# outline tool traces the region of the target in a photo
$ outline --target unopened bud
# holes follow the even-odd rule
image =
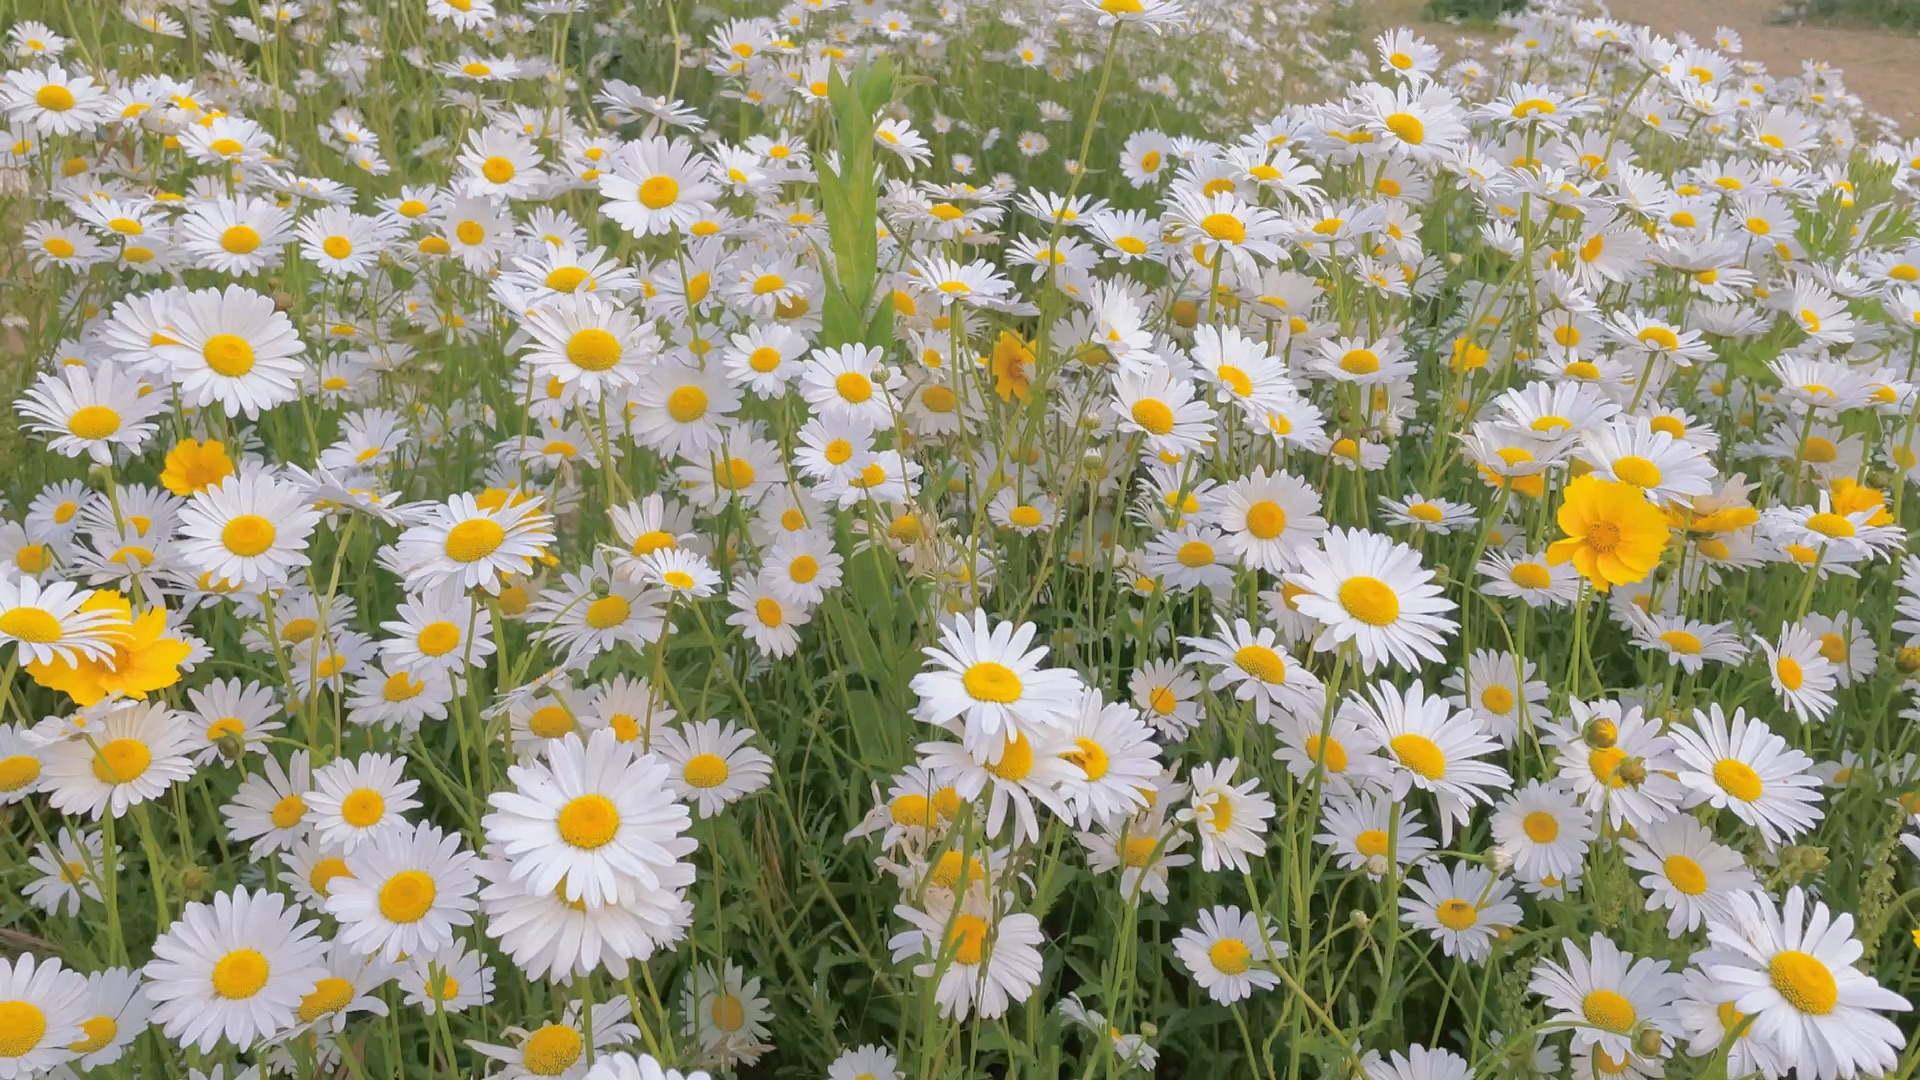
[[[1640,757],[1633,757],[1625,760],[1618,767],[1615,774],[1627,786],[1637,787],[1644,783],[1647,778],[1647,768],[1645,759]]]
[[[1355,909],[1350,913],[1349,922],[1356,930],[1365,931],[1371,927],[1372,918],[1368,913],[1362,910]]]
[[[1895,666],[1902,674],[1912,674],[1920,670],[1920,647],[1908,646],[1897,650],[1895,657]]]
[[[1796,882],[1820,874],[1827,866],[1830,860],[1825,848],[1805,845],[1790,845],[1782,851],[1780,857],[1780,867],[1787,879]]]
[[[290,310],[294,304],[294,298],[291,294],[284,292],[276,292],[273,296],[273,302],[276,312],[284,313]]]
[[[207,870],[197,865],[189,865],[181,871],[180,880],[183,891],[190,897],[198,897],[204,893],[210,881],[210,876]]]
[[[1635,1048],[1638,1054],[1644,1057],[1655,1058],[1660,1056],[1664,1047],[1664,1038],[1660,1030],[1651,1026],[1645,1026],[1635,1036]]]
[[[1513,856],[1504,846],[1495,844],[1489,849],[1486,856],[1486,866],[1497,875],[1513,866]]]
[[[1603,718],[1596,718],[1587,722],[1581,733],[1582,741],[1591,749],[1605,749],[1614,746],[1618,730],[1613,723]]]
[[[1140,1024],[1139,1033],[1142,1037],[1150,1039],[1156,1037],[1159,1033],[1157,1025],[1149,1021],[1145,1021]]]
[[[237,731],[225,731],[215,741],[215,745],[220,756],[225,760],[231,762],[240,760],[246,751],[245,735]]]
[[[1388,872],[1390,865],[1388,858],[1382,854],[1375,854],[1367,857],[1366,865],[1368,873],[1376,877],[1384,876]]]

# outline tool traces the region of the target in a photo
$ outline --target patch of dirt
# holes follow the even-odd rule
[[[1847,89],[1861,97],[1869,111],[1891,117],[1906,135],[1920,134],[1920,97],[1912,89],[1912,76],[1920,70],[1920,35],[1883,29],[1784,24],[1776,22],[1779,0],[1612,0],[1608,5],[1613,16],[1626,22],[1646,24],[1665,36],[1687,33],[1700,42],[1711,43],[1718,27],[1732,27],[1742,37],[1742,56],[1760,61],[1776,76],[1798,75],[1802,60],[1821,61],[1842,70]],[[1453,54],[1456,40],[1492,37],[1420,18],[1424,0],[1371,0],[1363,4],[1373,25],[1383,28],[1407,24]],[[1872,129],[1862,126],[1861,135],[1870,137]]]
[[[1742,36],[1742,56],[1762,61],[1774,75],[1796,75],[1803,60],[1823,61],[1842,70],[1847,89],[1860,96],[1869,110],[1892,117],[1908,135],[1920,131],[1920,100],[1912,90],[1911,76],[1920,69],[1920,36],[1895,31],[1775,23],[1779,5],[1773,0],[1613,0],[1609,7],[1617,18],[1649,25],[1666,35],[1687,31],[1697,39],[1710,42],[1717,27],[1728,26]]]

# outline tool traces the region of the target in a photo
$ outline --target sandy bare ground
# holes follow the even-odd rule
[[[1782,24],[1776,22],[1779,0],[1611,0],[1608,6],[1615,18],[1649,25],[1666,36],[1684,32],[1709,43],[1718,27],[1727,26],[1741,34],[1744,57],[1762,61],[1775,75],[1796,75],[1803,60],[1823,61],[1842,70],[1847,88],[1862,98],[1869,110],[1894,118],[1907,135],[1920,134],[1920,96],[1912,89],[1915,72],[1920,72],[1920,36],[1881,30]],[[1460,36],[1458,28],[1420,21],[1422,0],[1376,0],[1368,5],[1378,26],[1416,24],[1435,41],[1450,41]]]

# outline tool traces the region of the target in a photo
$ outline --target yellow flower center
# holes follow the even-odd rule
[[[14,559],[17,567],[25,574],[37,574],[45,570],[51,563],[51,551],[47,544],[25,544],[15,552]]]
[[[1098,781],[1108,773],[1110,766],[1110,758],[1104,748],[1092,740],[1082,737],[1075,740],[1076,748],[1059,755],[1065,760],[1081,769],[1089,781]]]
[[[35,756],[22,754],[0,759],[0,793],[9,793],[21,790],[38,779],[41,771],[40,761]]]
[[[1617,1033],[1626,1033],[1631,1029],[1636,1019],[1636,1013],[1631,1003],[1622,995],[1612,990],[1597,989],[1584,996],[1581,1012],[1589,1023],[1605,1030]]]
[[[95,440],[108,438],[119,430],[121,423],[120,415],[108,406],[90,405],[76,410],[69,419],[68,425],[71,433],[82,439]]]
[[[1559,830],[1558,820],[1551,814],[1544,811],[1532,811],[1523,818],[1523,830],[1530,839],[1539,844],[1547,844],[1556,840]]]
[[[934,812],[931,800],[924,796],[913,792],[894,797],[889,804],[889,814],[892,821],[898,825],[922,828],[931,828],[937,824],[937,817]]]
[[[574,717],[563,706],[555,704],[543,706],[530,714],[528,721],[529,731],[537,737],[547,739],[560,738],[575,731],[577,726]]]
[[[0,1001],[0,1060],[19,1058],[36,1049],[44,1037],[47,1029],[46,1015],[38,1006],[23,1000]]]
[[[573,292],[589,276],[586,269],[576,266],[560,266],[550,271],[544,280],[546,287],[558,292]]]
[[[1833,974],[1822,961],[1806,952],[1787,950],[1775,955],[1769,963],[1769,977],[1774,988],[1792,1006],[1804,1013],[1823,1015],[1833,1012],[1838,1000],[1837,984]]]
[[[1446,928],[1457,932],[1469,929],[1476,925],[1478,914],[1476,905],[1464,899],[1455,898],[1444,901],[1436,907],[1436,919]]]
[[[1662,470],[1652,461],[1643,457],[1628,454],[1614,461],[1612,468],[1615,477],[1624,482],[1642,488],[1650,488],[1658,486],[1663,478]]]
[[[72,109],[76,103],[75,95],[66,87],[58,84],[49,83],[38,90],[35,94],[35,102],[40,108],[54,112],[62,112]]]
[[[1008,667],[995,661],[982,661],[970,666],[961,678],[967,694],[977,701],[1006,704],[1020,700],[1024,685],[1018,675]]]
[[[600,328],[589,327],[575,332],[570,338],[566,347],[566,354],[570,362],[584,370],[594,372],[606,371],[620,362],[623,352],[620,342],[612,333]]]
[[[691,786],[701,789],[709,789],[725,783],[731,773],[724,758],[712,753],[701,753],[689,758],[684,768],[684,780]]]
[[[308,876],[308,883],[317,895],[323,899],[330,896],[330,886],[332,881],[340,877],[353,877],[342,858],[330,857],[321,860],[314,865]]]
[[[1390,745],[1400,763],[1427,780],[1437,780],[1445,775],[1447,760],[1444,753],[1435,742],[1424,736],[1413,733],[1405,733],[1392,738]]]
[[[1170,407],[1156,399],[1142,399],[1134,404],[1131,410],[1131,416],[1137,425],[1152,435],[1163,436],[1171,432],[1175,423],[1175,417]]]
[[[1196,569],[1213,565],[1215,561],[1215,553],[1212,546],[1202,541],[1194,540],[1182,544],[1177,553],[1177,559],[1183,566]]]
[[[1287,523],[1286,511],[1276,502],[1269,500],[1260,500],[1249,506],[1246,515],[1247,531],[1260,540],[1271,540],[1283,532]]]
[[[231,519],[222,529],[222,542],[229,551],[241,557],[252,557],[260,555],[271,548],[276,538],[276,529],[270,521],[260,515],[244,514]]]
[[[873,387],[872,380],[860,372],[845,372],[836,377],[835,384],[836,391],[843,400],[853,404],[864,403],[872,397]]]
[[[611,800],[600,794],[588,794],[575,797],[562,807],[557,817],[557,830],[562,840],[572,847],[585,850],[597,849],[612,841],[617,833],[621,823],[617,808]]]
[[[378,895],[379,910],[386,919],[396,923],[411,923],[419,921],[430,911],[437,896],[437,886],[430,874],[417,870],[406,870],[392,876],[381,888]]]
[[[668,399],[667,409],[671,417],[678,423],[691,423],[704,417],[708,408],[708,397],[704,390],[697,386],[681,386],[673,391]]]
[[[1226,213],[1211,213],[1202,218],[1198,225],[1212,239],[1223,243],[1236,244],[1244,243],[1246,239],[1245,225],[1234,215]]]
[[[383,699],[390,703],[399,703],[413,699],[425,691],[425,682],[415,679],[410,673],[402,671],[390,675],[383,684],[382,691]]]
[[[584,1044],[581,1034],[571,1026],[560,1024],[547,1024],[529,1036],[522,1048],[522,1067],[533,1076],[559,1076],[564,1074],[580,1059]]]
[[[239,336],[228,334],[217,334],[208,338],[203,347],[203,357],[209,368],[222,376],[236,378],[246,375],[252,370],[255,362],[255,353],[250,343]]]
[[[1260,682],[1280,684],[1286,682],[1287,666],[1281,655],[1273,649],[1256,643],[1243,646],[1237,650],[1234,656],[1235,664]]]
[[[442,620],[430,623],[420,629],[416,643],[418,649],[424,656],[437,657],[446,655],[459,645],[461,638],[461,631],[455,624],[449,621]]]
[[[1678,891],[1689,896],[1699,896],[1706,892],[1708,883],[1705,871],[1697,861],[1685,855],[1676,854],[1667,857],[1663,862],[1663,872],[1670,883]]]
[[[127,783],[140,777],[151,764],[152,756],[149,747],[138,739],[123,738],[112,740],[96,748],[92,767],[93,774],[102,783],[112,785]]]
[[[611,595],[599,599],[590,604],[586,612],[585,621],[593,629],[602,630],[621,625],[628,619],[631,609],[628,601],[618,595]]]
[[[1790,691],[1797,691],[1804,684],[1804,672],[1799,662],[1790,657],[1780,656],[1775,663],[1776,674],[1781,686]]]
[[[1354,576],[1341,585],[1338,595],[1340,603],[1350,616],[1366,624],[1378,627],[1391,625],[1399,618],[1400,604],[1396,593],[1384,581],[1368,576]]]
[[[723,992],[717,995],[712,1002],[709,1009],[710,1017],[715,1027],[724,1032],[736,1032],[745,1026],[746,1016],[744,1005],[737,996]]]
[[[247,947],[227,952],[214,966],[211,977],[214,992],[225,1000],[246,1000],[259,993],[266,984],[270,974],[270,966],[266,957],[259,951]]]
[[[380,793],[363,787],[352,792],[342,800],[341,809],[342,818],[347,824],[356,828],[367,828],[380,822],[384,816],[385,800]]]
[[[1703,644],[1697,636],[1685,630],[1670,630],[1659,634],[1660,640],[1674,652],[1686,655],[1699,655],[1703,649]]]
[[[500,525],[488,518],[472,518],[454,525],[448,532],[444,547],[446,555],[457,562],[472,563],[484,558],[499,548],[505,539],[505,531]]]
[[[1229,975],[1237,975],[1245,973],[1251,967],[1251,951],[1245,943],[1235,938],[1221,938],[1210,946],[1208,952],[1209,961],[1219,972]]]
[[[778,602],[770,597],[762,597],[755,603],[755,615],[762,625],[768,627],[778,627],[784,623],[784,610]]]
[[[303,819],[307,811],[307,806],[302,794],[292,794],[277,800],[270,813],[270,820],[275,828],[284,830],[293,828]]]
[[[1366,829],[1355,835],[1355,849],[1366,858],[1384,857],[1388,855],[1390,836],[1385,830],[1375,829]]]
[[[1594,777],[1608,787],[1617,789],[1626,786],[1626,779],[1619,774],[1620,766],[1627,760],[1627,753],[1615,745],[1591,750],[1588,756],[1589,769]]]
[[[314,989],[302,998],[298,1010],[298,1017],[301,1023],[310,1023],[325,1016],[339,1012],[347,1007],[355,996],[354,986],[348,980],[332,976],[320,979]]]
[[[488,181],[497,184],[505,184],[514,179],[517,171],[512,161],[502,156],[490,156],[482,163],[481,172]]]
[[[221,234],[220,245],[226,252],[238,255],[250,254],[259,247],[263,239],[253,227],[243,224],[236,224],[225,229]]]
[[[117,1034],[118,1024],[115,1018],[103,1015],[87,1018],[82,1022],[83,1038],[67,1045],[68,1052],[82,1055],[95,1053],[108,1045]],[[0,1031],[10,1030],[0,1020]],[[4,1048],[0,1046],[0,1056],[5,1056]],[[0,1041],[4,1041],[4,1036],[0,1036]]]
[[[31,644],[48,644],[59,641],[64,635],[64,628],[57,618],[45,610],[35,607],[16,607],[0,615],[0,633]]]
[[[1857,529],[1848,518],[1832,512],[1820,512],[1811,516],[1806,523],[1810,530],[1830,538],[1849,538],[1857,535]]]
[[[1017,735],[1006,743],[999,761],[987,767],[989,772],[1003,781],[1016,782],[1024,779],[1031,773],[1034,763],[1034,755],[1031,743],[1022,735]]]
[[[659,210],[674,204],[678,198],[680,188],[676,180],[668,176],[654,176],[643,182],[639,187],[638,196],[641,203],[650,210]]]
[[[1763,792],[1763,784],[1758,774],[1747,763],[1731,758],[1724,758],[1714,764],[1713,775],[1716,783],[1729,794],[1745,802],[1753,802],[1760,798]]]
[[[1416,117],[1406,112],[1396,112],[1386,117],[1384,123],[1386,127],[1404,142],[1415,145],[1424,143],[1424,124]]]
[[[1330,737],[1324,738],[1318,735],[1310,735],[1305,739],[1304,748],[1308,757],[1312,760],[1319,763],[1330,773],[1344,773],[1348,766],[1348,755],[1343,746],[1339,741]]]
[[[954,917],[953,925],[948,934],[948,947],[952,950],[954,963],[964,966],[976,966],[981,962],[989,929],[985,920],[978,916],[970,914],[961,914]]]

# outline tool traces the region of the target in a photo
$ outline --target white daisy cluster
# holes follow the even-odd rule
[[[0,1077],[561,1077],[569,1080],[1122,1074],[1341,1078],[1909,1076],[1914,1070],[1920,816],[1920,573],[1905,490],[1920,481],[1920,155],[1815,62],[1784,76],[1741,57],[1738,35],[1672,40],[1562,0],[1506,16],[1498,44],[1356,37],[1351,6],[1214,0],[440,0],[85,3],[5,25],[0,195],[11,216],[0,332],[16,425],[0,438]]]

